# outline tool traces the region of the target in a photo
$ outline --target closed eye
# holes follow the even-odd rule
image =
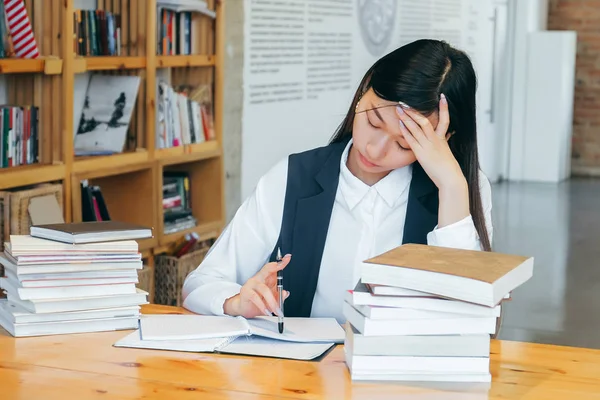
[[[368,124],[372,127],[377,129],[378,128],[380,127],[374,125],[371,121],[371,119],[368,112],[365,114],[367,114],[367,118]]]

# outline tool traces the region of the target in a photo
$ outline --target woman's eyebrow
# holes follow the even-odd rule
[[[382,117],[376,106],[375,107],[372,103],[370,108],[383,123],[386,124],[386,122]]]

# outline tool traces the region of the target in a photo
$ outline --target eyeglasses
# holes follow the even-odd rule
[[[355,110],[355,114],[362,113],[373,110],[391,107],[395,107],[399,105],[403,108],[407,109],[411,109],[410,108],[407,104],[400,101],[396,103],[383,105],[382,106],[374,107],[369,109],[358,111],[358,108],[360,104],[360,100],[356,103]]]

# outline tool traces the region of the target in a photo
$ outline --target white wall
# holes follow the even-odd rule
[[[327,144],[346,112],[360,79],[374,61],[398,46],[423,37],[445,39],[451,44],[466,49],[473,57],[479,78],[480,90],[478,97],[478,120],[480,124],[480,149],[483,168],[493,181],[498,174],[499,165],[496,152],[498,137],[490,117],[494,94],[492,90],[493,44],[493,0],[441,0],[435,3],[419,0],[406,0],[379,2],[373,14],[359,8],[370,6],[377,3],[349,0],[344,1],[314,0],[297,1],[287,0],[278,5],[245,1],[244,96],[242,131],[242,199],[251,193],[260,177],[274,164],[291,153]],[[315,51],[309,40],[314,33],[333,34],[332,39],[339,41],[326,51],[334,51],[342,64],[351,68],[347,71],[336,70],[333,64],[328,64],[335,73],[321,80],[343,80],[334,89],[326,86],[322,92],[310,93],[308,62],[320,57],[311,56]],[[283,87],[277,101],[258,103],[256,99],[275,99],[274,89],[257,89],[257,85],[270,85],[274,84],[298,84]],[[360,29],[361,20],[370,15],[377,15],[380,19],[369,31]],[[280,41],[294,35],[299,39],[298,48]],[[325,17],[318,12],[318,7],[327,7],[337,15]],[[344,34],[349,35],[351,43],[346,50],[339,43],[347,38]],[[278,7],[277,12],[267,13],[257,10],[269,8]],[[276,54],[263,50],[269,47],[280,46]],[[274,59],[288,63],[270,64]],[[264,65],[256,66],[256,61],[264,61]]]

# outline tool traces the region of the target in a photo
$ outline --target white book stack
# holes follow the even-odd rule
[[[345,359],[353,380],[468,382],[491,382],[489,359],[491,334],[495,334],[501,311],[501,301],[510,297],[510,292],[528,280],[533,273],[533,258],[489,252],[471,251],[412,244],[407,244],[363,262],[360,280],[355,289],[347,293],[344,304],[344,314],[347,320],[345,328]]]
[[[12,335],[18,337],[95,332],[138,328],[140,305],[147,303],[147,293],[136,288],[138,282],[137,271],[143,267],[136,240],[124,240],[76,244],[66,243],[24,235],[11,235],[10,242],[5,243],[5,252],[0,258],[0,263],[4,266],[5,276],[0,278],[0,288],[6,292],[7,298],[0,301],[0,325]]]

